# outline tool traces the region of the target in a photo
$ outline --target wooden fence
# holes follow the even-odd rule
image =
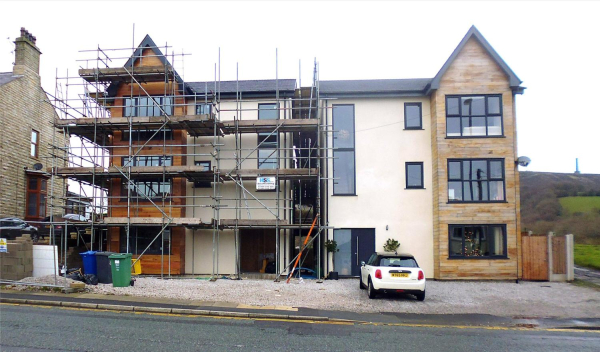
[[[573,280],[574,272],[573,243],[573,235],[555,236],[551,232],[547,235],[536,235],[528,233],[522,233],[522,279],[536,281],[568,281]]]

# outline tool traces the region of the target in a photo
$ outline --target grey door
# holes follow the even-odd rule
[[[338,229],[334,230],[334,238],[338,244],[339,252],[335,253],[334,258],[334,267],[340,276],[360,276],[360,265],[361,261],[367,261],[375,250],[375,229],[368,228],[366,229]]]

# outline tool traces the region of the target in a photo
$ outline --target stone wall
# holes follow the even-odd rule
[[[29,235],[24,235],[21,237],[7,241],[8,253],[0,253],[0,280],[20,280],[33,275],[33,243]]]

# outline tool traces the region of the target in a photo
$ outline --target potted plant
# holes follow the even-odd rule
[[[400,243],[394,239],[390,238],[388,238],[383,247],[385,252],[396,252],[398,248],[400,245]]]
[[[337,247],[337,242],[334,240],[328,240],[324,243],[328,253],[334,253],[340,251]],[[338,273],[334,270],[333,261],[333,257],[332,260],[332,271],[329,272],[328,278],[332,280],[337,280],[338,278]]]

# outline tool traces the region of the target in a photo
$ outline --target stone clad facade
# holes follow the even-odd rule
[[[12,72],[0,73],[0,216],[26,218],[33,220],[39,220],[44,212],[38,203],[34,216],[27,216],[27,186],[28,177],[46,179],[46,212],[49,216],[51,189],[51,180],[44,171],[52,165],[51,147],[54,137],[56,145],[64,145],[68,138],[54,130],[52,123],[57,116],[55,111],[41,85],[39,70],[41,52],[35,44],[36,38],[22,28],[21,35],[15,41],[15,63]],[[60,204],[65,193],[65,182],[57,179],[54,183],[54,194],[57,198],[55,203]],[[32,156],[32,131],[38,132],[37,149],[37,156]],[[41,170],[34,170],[34,164],[42,164]],[[62,213],[59,207],[55,213]]]

